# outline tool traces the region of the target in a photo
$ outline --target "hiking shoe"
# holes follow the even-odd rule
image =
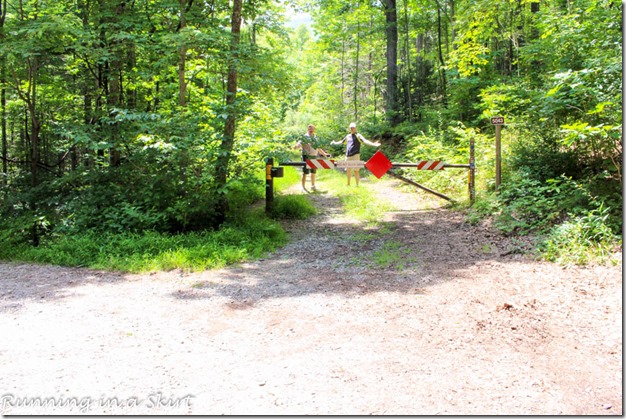
[[[313,192],[318,191],[318,189],[314,186],[312,186],[311,189]]]
[[[309,193],[309,192],[306,188],[302,187],[304,188],[301,188],[301,192],[304,193]]]

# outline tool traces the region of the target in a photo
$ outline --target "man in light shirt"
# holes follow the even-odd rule
[[[311,124],[307,126],[307,131],[304,135],[304,138],[296,143],[293,149],[301,149],[302,155],[302,161],[305,161],[309,159],[313,159],[319,156],[327,157],[331,156],[322,149],[318,147],[318,140],[315,134],[315,126]],[[301,181],[302,185],[302,191],[308,193],[306,186],[306,177],[309,173],[311,177],[311,190],[316,192],[315,179],[316,169],[312,169],[304,165]]]

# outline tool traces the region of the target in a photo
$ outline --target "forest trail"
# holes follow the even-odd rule
[[[4,330],[0,351],[0,414],[192,414],[207,415],[278,414],[509,415],[622,415],[622,267],[567,267],[531,260],[519,253],[524,244],[501,236],[487,225],[472,226],[465,223],[462,215],[442,208],[424,209],[423,195],[403,192],[392,182],[378,182],[381,195],[406,209],[387,213],[383,228],[370,230],[343,216],[338,199],[322,192],[310,195],[321,212],[311,220],[285,223],[293,241],[265,259],[219,270],[191,273],[177,271],[132,275],[47,266],[0,264],[0,330]]]

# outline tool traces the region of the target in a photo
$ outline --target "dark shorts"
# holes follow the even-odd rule
[[[304,175],[310,174],[314,174],[316,173],[316,169],[312,169],[305,165],[302,170]],[[305,161],[312,158],[316,158],[313,156],[302,156],[302,161]]]

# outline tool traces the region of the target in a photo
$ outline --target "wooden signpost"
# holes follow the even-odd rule
[[[491,124],[495,125],[495,135],[496,157],[496,163],[495,186],[497,192],[501,183],[501,127],[505,122],[503,117],[491,117]]]

